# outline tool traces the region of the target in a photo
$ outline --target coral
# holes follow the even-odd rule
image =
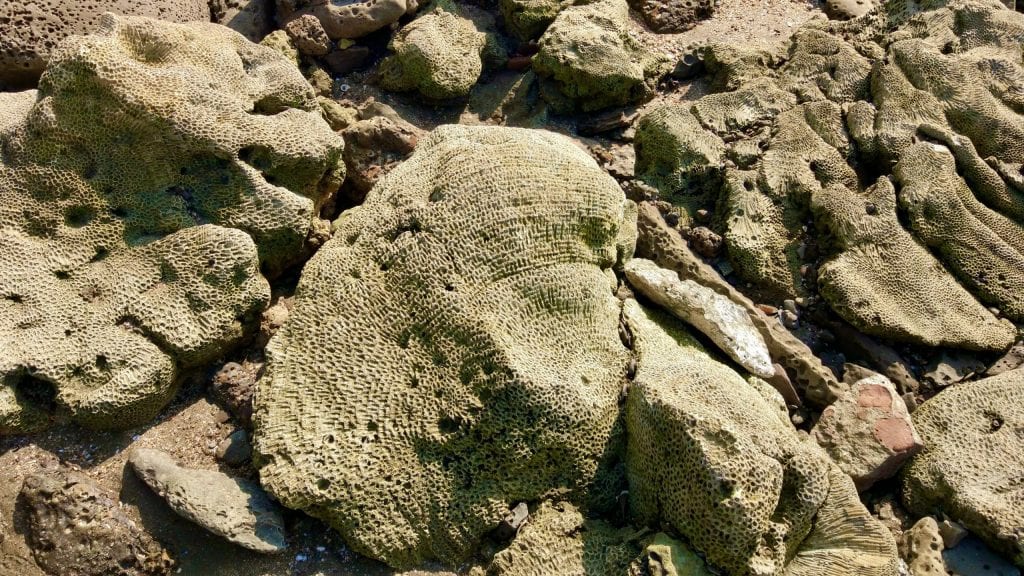
[[[694,339],[662,315],[646,311],[632,299],[624,303],[624,317],[630,329],[638,358],[635,378],[630,387],[625,407],[628,433],[627,471],[633,519],[645,525],[669,524],[705,554],[709,562],[735,574],[804,574],[811,558],[818,574],[896,574],[895,544],[885,528],[872,519],[860,503],[852,483],[808,438],[799,436],[788,421],[781,397],[766,384],[757,381],[745,382],[735,372],[709,357]]]
[[[487,571],[487,576],[540,576],[545,575],[576,576],[623,576],[642,551],[643,532],[628,528],[616,529],[601,520],[586,520],[577,508],[566,502],[553,503],[543,502],[509,546],[495,555]]]
[[[505,26],[512,35],[522,41],[538,38],[555,18],[561,9],[568,3],[564,0],[499,0],[501,13],[505,20]]]
[[[464,15],[465,10],[449,0],[436,0],[432,6],[395,34],[388,47],[393,52],[380,64],[380,85],[386,89],[397,91],[415,90],[427,98],[440,100],[466,96],[477,81],[484,67],[483,54],[488,44],[486,18],[479,16],[474,20]]]
[[[261,271],[277,272],[301,259],[305,239],[323,228],[316,213],[343,177],[342,142],[322,120],[314,94],[298,72],[272,50],[252,44],[236,33],[214,24],[183,25],[108,15],[97,35],[70,38],[55,51],[35,99],[19,122],[4,120],[0,138],[0,302],[0,372],[4,382],[1,432],[21,432],[44,425],[41,414],[62,416],[98,428],[129,427],[151,418],[171,398],[178,369],[205,363],[223,352],[255,325],[270,293]]]
[[[102,24],[101,15],[111,10],[124,15],[151,17],[173,22],[209,21],[211,13],[206,0],[98,0],[86,3],[57,0],[44,0],[39,2],[25,2],[13,1],[0,3],[0,87],[6,84],[10,88],[28,87],[37,81],[52,53],[59,43],[71,35],[91,33]]]
[[[1024,205],[1024,97],[1024,59],[1018,41],[1024,34],[1024,17],[993,1],[954,0],[946,2],[891,2],[851,22],[809,21],[791,37],[783,51],[767,52],[713,44],[697,50],[715,92],[690,103],[688,112],[725,143],[726,167],[716,191],[719,198],[713,228],[723,237],[727,256],[738,278],[757,287],[761,295],[780,299],[811,295],[816,289],[843,319],[869,335],[922,345],[996,351],[1009,347],[1015,330],[984,307],[995,306],[1003,316],[1016,321],[1022,317],[1021,277]],[[646,144],[638,137],[638,163]]]
[[[664,62],[656,56],[647,52],[629,35],[627,27],[629,16],[626,0],[600,0],[589,4],[573,6],[562,10],[540,38],[538,54],[534,57],[533,66],[538,75],[550,83],[544,94],[551,105],[561,109],[576,107],[589,111],[644,100],[652,94],[653,85],[662,71]]]
[[[1020,566],[1024,561],[1024,541],[1021,537],[1021,528],[1024,524],[1024,486],[1020,483],[1024,473],[1024,461],[1020,456],[1024,450],[1024,437],[1020,432],[1024,425],[1024,370],[1017,369],[978,381],[959,384],[946,389],[920,406],[912,415],[914,424],[925,445],[924,450],[914,457],[903,473],[903,500],[909,510],[919,516],[941,512],[955,519]]]
[[[636,153],[635,172],[643,181],[658,188],[666,198],[678,193],[692,196],[694,188],[698,188],[721,167],[724,157],[725,145],[717,135],[704,129],[695,117],[682,105],[661,105],[646,113],[637,121],[634,139],[634,148]]]
[[[281,502],[328,521],[355,550],[398,567],[410,567],[431,558],[454,564],[465,559],[483,534],[496,527],[513,504],[560,492],[579,505],[611,505],[619,488],[595,481],[603,455],[619,442],[618,399],[627,368],[627,352],[618,336],[619,308],[612,269],[633,251],[635,212],[616,183],[568,139],[551,133],[511,128],[444,125],[420,141],[411,157],[379,180],[362,205],[345,212],[334,224],[335,234],[305,266],[288,322],[268,344],[268,372],[258,384],[255,401],[255,448],[262,482]]]

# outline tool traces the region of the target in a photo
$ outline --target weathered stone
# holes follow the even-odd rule
[[[776,374],[767,345],[743,308],[726,297],[691,280],[681,280],[677,273],[660,267],[652,261],[638,258],[629,261],[625,267],[626,276],[633,287],[659,305],[703,333],[731,358],[752,374],[769,379]]]
[[[314,16],[306,14],[288,22],[284,28],[295,48],[302,54],[312,56],[324,56],[331,50],[332,44],[320,21]]]
[[[252,448],[248,438],[248,433],[243,429],[238,429],[218,444],[216,451],[217,458],[230,466],[236,467],[241,465],[250,460],[252,453]]]
[[[279,552],[287,547],[284,524],[280,507],[273,503],[259,485],[246,480],[233,478],[216,471],[183,468],[176,463],[171,456],[158,450],[140,448],[131,453],[130,462],[137,475],[151,488],[166,501],[173,511],[185,518],[230,541],[250,550],[266,553]]]
[[[890,477],[897,472],[904,461],[921,449],[922,443],[913,426],[905,404],[890,381],[883,376],[877,375],[860,381],[846,394],[822,412],[820,420],[812,431],[812,436],[844,471],[852,477],[859,490],[865,490],[878,480]]]
[[[943,543],[936,520],[932,517],[928,516],[920,519],[905,535],[907,548],[908,563],[911,576],[946,576],[945,564],[942,557]]]

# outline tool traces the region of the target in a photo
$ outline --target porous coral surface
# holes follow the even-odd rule
[[[312,90],[296,69],[270,49],[251,44],[236,32],[211,24],[180,25],[147,19],[106,15],[101,33],[68,39],[56,51],[34,97],[19,96],[0,133],[0,329],[0,375],[3,379],[0,432],[23,432],[43,427],[55,413],[100,428],[128,427],[148,420],[169,400],[180,368],[199,365],[223,352],[245,334],[269,299],[269,287],[260,270],[279,271],[297,260],[308,237],[318,226],[317,209],[343,178],[342,143],[321,118]]]
[[[612,268],[632,251],[636,215],[615,182],[566,138],[542,131],[449,125],[440,127],[419,143],[413,155],[378,182],[362,205],[343,214],[335,223],[335,236],[306,264],[289,322],[268,346],[269,372],[258,384],[255,407],[256,443],[263,483],[285,506],[300,508],[331,523],[356,550],[401,568],[432,559],[453,563],[466,557],[483,534],[494,528],[514,503],[563,492],[582,504],[597,497],[587,491],[619,432],[617,402],[628,359],[618,335],[619,301],[615,298]]]

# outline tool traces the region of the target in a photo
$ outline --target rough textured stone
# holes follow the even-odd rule
[[[71,37],[55,51],[34,100],[17,121],[4,120],[0,141],[0,347],[0,434],[41,428],[53,414],[99,428],[129,427],[150,419],[173,396],[178,370],[207,363],[254,330],[271,294],[261,271],[274,274],[301,259],[307,239],[325,231],[317,210],[338,187],[344,174],[341,140],[323,120],[313,93],[298,71],[270,49],[252,44],[235,32],[211,23],[181,24],[108,15],[96,35]]]
[[[772,378],[775,372],[767,346],[743,308],[729,299],[691,280],[681,280],[675,272],[660,267],[648,260],[636,258],[629,261],[624,268],[627,279],[637,291],[704,334],[732,359],[751,373],[762,378]]]
[[[164,499],[175,513],[232,542],[256,552],[271,553],[282,551],[287,547],[283,518],[279,507],[271,501],[258,485],[247,480],[232,478],[218,471],[183,468],[176,463],[171,456],[158,450],[139,448],[130,455],[130,463],[138,477]]]
[[[625,0],[600,0],[589,4],[572,6],[561,11],[539,40],[539,51],[533,61],[533,68],[540,77],[546,80],[548,88],[542,93],[552,106],[563,110],[578,107],[586,111],[621,105],[646,99],[652,94],[653,85],[663,62],[643,49],[628,33],[628,6]]]
[[[130,519],[121,509],[116,495],[102,489],[83,473],[62,468],[38,471],[25,479],[20,493],[28,509],[28,540],[37,564],[51,574],[73,574],[79,576],[163,576],[172,572],[173,563],[163,548]]]
[[[838,20],[846,20],[860,17],[864,15],[869,11],[877,6],[876,0],[826,0],[824,8],[829,17]]]
[[[571,3],[566,0],[500,0],[499,5],[505,24],[506,29],[514,36],[522,41],[526,41],[538,38],[556,17],[560,10]]]
[[[332,42],[318,19],[314,16],[307,14],[289,21],[284,28],[293,44],[300,54],[312,56],[324,56],[332,49]]]
[[[904,401],[890,381],[882,375],[876,375],[859,381],[842,397],[824,410],[812,433],[812,437],[853,480],[859,490],[864,491],[877,481],[894,475],[906,460],[922,449],[922,442],[914,428]]]
[[[216,451],[217,458],[230,466],[236,467],[241,465],[250,460],[252,453],[252,448],[246,430],[241,429],[234,432],[218,444]]]
[[[640,12],[649,28],[656,32],[663,33],[673,33],[682,32],[693,27],[701,20],[711,17],[718,0],[632,0],[630,4]]]
[[[488,31],[492,26],[489,15],[478,13],[474,19],[469,17],[468,10],[449,0],[436,0],[429,9],[420,14],[417,19],[402,28],[392,37],[389,48],[393,53],[382,61],[380,67],[380,85],[386,89],[396,91],[416,91],[428,98],[440,100],[467,96],[484,69],[484,53],[489,44]]]
[[[404,568],[432,558],[456,564],[471,552],[482,535],[497,527],[512,505],[558,491],[580,503],[611,504],[618,491],[593,485],[605,450],[617,438],[618,400],[629,360],[618,335],[619,307],[611,268],[633,251],[635,213],[616,182],[568,139],[551,133],[510,128],[444,125],[419,142],[413,155],[377,182],[362,205],[345,212],[335,223],[335,236],[305,265],[289,321],[268,345],[268,371],[256,389],[255,444],[262,483],[283,503],[326,520],[359,552]]]
[[[716,271],[697,256],[675,230],[669,227],[655,206],[645,202],[638,207],[638,232],[637,255],[654,260],[659,266],[675,271],[683,279],[690,279],[723,295],[744,308],[751,321],[758,330],[768,347],[773,360],[787,369],[791,376],[791,381],[810,403],[824,407],[840,396],[846,388],[837,381],[831,370],[822,364],[807,346],[788,331],[774,318],[767,315],[750,300],[720,276]]]
[[[337,0],[326,2],[319,0],[277,0],[277,18],[280,23],[285,24],[294,18],[309,14],[317,17],[332,40],[358,38],[397,22],[402,16],[415,11],[419,5],[418,0]]]
[[[210,13],[214,21],[240,33],[252,42],[259,42],[274,29],[273,15],[274,7],[274,0],[209,0]]]
[[[637,369],[625,403],[628,446],[626,464],[633,521],[646,525],[670,525],[706,555],[711,563],[733,573],[814,575],[896,574],[896,548],[889,531],[871,517],[859,502],[853,484],[810,439],[799,436],[789,421],[781,396],[757,378],[746,383],[737,373],[710,358],[690,336],[664,316],[643,310],[633,299],[624,303],[624,314],[637,354]]]
[[[1024,564],[1024,488],[1019,480],[1024,476],[1024,436],[1019,432],[1024,426],[1024,370],[1018,369],[978,381],[959,384],[946,389],[920,406],[913,414],[913,422],[925,445],[925,449],[912,459],[903,474],[903,499],[909,511],[920,515],[926,515],[941,511],[958,521],[1018,564]]]
[[[907,548],[908,567],[912,576],[947,576],[942,554],[944,546],[942,537],[940,536],[938,522],[932,517],[928,516],[920,519],[905,535]]]
[[[175,22],[210,21],[210,13],[206,0],[97,0],[89,2],[73,2],[62,0],[44,0],[36,2],[11,1],[0,3],[0,87],[21,88],[34,85],[43,71],[47,60],[60,42],[71,35],[92,33],[102,27],[101,15],[108,11],[126,15],[152,17]]]
[[[346,142],[344,157],[346,163],[348,178],[346,186],[351,188],[350,197],[346,199],[354,204],[359,204],[377,181],[412,153],[423,132],[411,124],[399,118],[380,115],[360,119],[342,131]]]

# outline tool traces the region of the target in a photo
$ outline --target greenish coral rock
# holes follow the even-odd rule
[[[489,37],[488,29],[493,28],[488,16],[474,13],[475,18],[469,18],[468,10],[448,0],[438,0],[411,23],[400,29],[391,40],[389,48],[393,53],[383,60],[380,67],[380,83],[383,88],[395,91],[417,91],[427,98],[442,100],[466,96],[477,82],[484,67],[484,53],[494,50],[494,39]]]
[[[642,180],[658,188],[665,196],[675,202],[694,206],[693,211],[709,203],[706,183],[713,180],[721,168],[724,159],[725,145],[717,134],[704,129],[691,112],[684,106],[665,104],[657,107],[641,116],[636,125],[634,148],[636,153],[635,172]]]
[[[17,102],[0,115],[0,322],[1,433],[19,433],[41,428],[56,416],[97,428],[124,428],[150,420],[173,395],[178,373],[216,358],[253,328],[271,295],[261,270],[277,271],[296,262],[307,236],[317,228],[319,207],[340,183],[342,142],[321,119],[316,99],[298,71],[273,51],[250,43],[240,35],[215,24],[179,24],[108,15],[96,35],[73,37],[56,48],[36,93],[2,99]]]
[[[524,41],[538,38],[566,5],[572,3],[565,0],[500,0],[499,6],[505,21],[505,26],[508,31],[519,40]]]
[[[644,50],[628,32],[629,10],[626,0],[601,0],[587,4],[573,6],[562,10],[540,38],[538,54],[533,59],[533,69],[550,84],[545,96],[551,105],[563,110],[574,107],[589,111],[641,101],[650,97],[658,77],[666,71],[665,60]]]
[[[620,307],[612,270],[634,251],[636,212],[615,181],[569,139],[547,132],[512,128],[445,125],[421,140],[412,156],[382,178],[360,206],[344,213],[335,223],[335,234],[304,268],[289,321],[268,345],[268,374],[259,382],[255,400],[255,442],[262,484],[284,504],[324,519],[357,551],[397,567],[413,567],[431,558],[453,564],[465,560],[484,534],[496,527],[513,504],[559,493],[579,506],[614,501],[620,488],[602,479],[601,462],[621,445],[618,400],[629,358],[618,334]]]
[[[924,345],[995,351],[1011,345],[1014,328],[984,307],[993,305],[1009,320],[1021,319],[1021,255],[1024,208],[1024,97],[1024,57],[1017,41],[1024,33],[1024,16],[992,1],[953,0],[946,2],[890,3],[850,23],[810,20],[791,37],[782,51],[770,52],[713,44],[699,49],[714,91],[689,104],[688,112],[725,143],[726,169],[705,202],[718,198],[713,225],[724,240],[727,256],[737,277],[773,299],[792,298],[818,292],[842,318],[864,332],[887,339]]]
[[[729,368],[711,358],[689,334],[660,313],[646,311],[632,299],[624,303],[624,318],[631,332],[637,357],[637,370],[626,400],[626,423],[628,431],[627,471],[633,520],[645,525],[669,525],[705,554],[710,563],[736,574],[808,574],[800,562],[813,557],[819,574],[842,575],[866,574],[895,576],[898,559],[892,537],[859,503],[852,483],[811,440],[798,434],[785,417],[782,399],[770,386],[756,380],[748,383]],[[849,531],[837,518],[845,517],[857,527]],[[790,567],[787,563],[794,558],[803,560]]]
[[[1024,427],[1024,370],[1018,369],[978,381],[959,384],[943,391],[920,406],[912,415],[915,428],[921,436],[925,447],[903,470],[903,503],[916,515],[930,515],[941,511],[960,522],[1018,565],[1024,564],[1024,542],[1021,538],[1021,528],[1024,524],[1024,487],[1020,484],[1024,473],[1024,461],[1020,456],[1024,448],[1024,437],[1020,432]]]
[[[587,520],[573,504],[562,502],[554,503],[544,502],[534,512],[509,546],[496,554],[487,571],[487,576],[532,576],[547,575],[574,576],[621,576],[633,573],[629,570],[642,551],[643,532],[627,527],[618,529],[601,520]]]

